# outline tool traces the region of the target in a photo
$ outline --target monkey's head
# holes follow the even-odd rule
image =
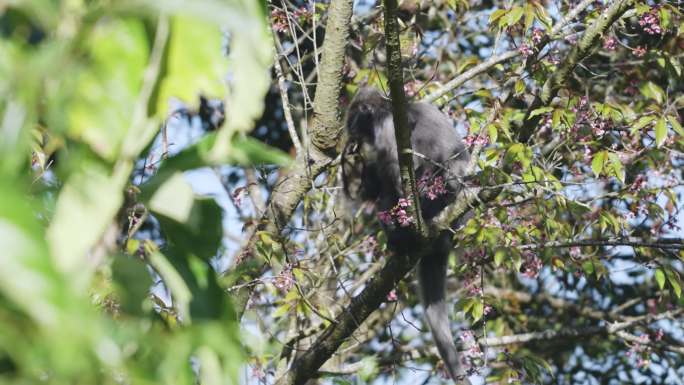
[[[376,88],[364,86],[359,89],[351,102],[347,112],[346,127],[349,135],[351,139],[360,140],[369,140],[372,142],[374,138],[374,133],[373,129],[377,122],[381,122],[388,113],[391,113],[390,104],[387,98]]]

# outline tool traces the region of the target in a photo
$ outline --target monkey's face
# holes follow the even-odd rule
[[[389,103],[386,99],[377,89],[369,87],[361,87],[351,102],[347,115],[347,129],[351,138],[373,142],[374,136],[374,127],[376,122],[380,121],[389,110]]]
[[[359,104],[350,106],[347,119],[347,128],[350,138],[363,141],[372,140],[373,138],[373,114],[372,107],[365,104]]]

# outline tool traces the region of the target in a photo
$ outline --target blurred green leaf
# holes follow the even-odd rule
[[[192,298],[191,292],[181,275],[177,272],[175,268],[161,252],[151,252],[148,258],[150,264],[161,277],[169,290],[173,299],[175,308],[177,309],[180,316],[185,322],[190,323],[191,319],[189,308],[189,304]]]
[[[650,81],[645,83],[645,84],[639,88],[641,92],[644,97],[655,100],[659,105],[663,102],[665,98],[665,94],[661,87]]]
[[[191,187],[180,172],[176,172],[157,189],[151,198],[149,204],[151,210],[159,214],[163,215],[180,223],[184,223],[189,220],[195,197]]]
[[[115,291],[123,312],[134,315],[142,315],[145,313],[142,305],[148,298],[150,289],[153,283],[144,263],[139,259],[121,255],[114,258],[112,266],[112,277],[115,287]]]
[[[665,283],[665,274],[663,270],[661,269],[656,269],[655,274],[655,278],[658,285],[659,289],[663,290]]]
[[[73,99],[68,104],[69,136],[86,141],[95,153],[110,161],[114,161],[118,156],[123,140],[129,129],[137,96],[142,84],[142,74],[146,66],[149,49],[142,21],[134,19],[108,19],[97,23],[87,42],[87,48],[90,56],[89,66],[83,68],[78,76]]]
[[[166,67],[166,75],[160,85],[157,110],[162,118],[167,115],[169,99],[177,98],[189,103],[194,102],[200,94],[214,98],[224,98],[226,93],[225,78],[228,68],[228,61],[221,53],[222,34],[218,25],[197,18],[182,16],[174,16],[171,22],[171,30]]]
[[[112,221],[123,202],[123,190],[128,174],[107,175],[106,170],[93,164],[74,174],[67,180],[59,195],[55,212],[47,232],[47,238],[53,255],[61,271],[72,273],[76,284],[86,284],[94,265],[92,261],[89,262],[87,253],[100,238]]]

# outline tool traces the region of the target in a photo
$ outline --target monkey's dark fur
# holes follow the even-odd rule
[[[375,88],[364,87],[359,89],[348,110],[346,124],[349,141],[343,153],[342,164],[342,173],[345,191],[355,199],[375,201],[377,210],[391,210],[403,195],[400,179],[398,159],[391,105],[390,101]],[[461,189],[461,178],[469,161],[469,155],[461,138],[446,115],[430,104],[424,103],[413,103],[408,106],[408,117],[411,130],[411,146],[415,154],[413,160],[417,180],[426,174],[430,180],[439,175],[445,179],[447,192],[432,200],[422,193],[420,202],[423,218],[428,221],[438,214],[445,206],[455,200]],[[445,233],[436,240],[432,253],[423,257],[418,266],[418,275],[422,300],[425,310],[425,314],[439,352],[452,378],[456,381],[463,379],[467,383],[452,336],[445,299],[447,261],[452,244],[451,237]],[[399,226],[385,226],[390,247],[396,250],[407,250],[402,243],[402,230]]]

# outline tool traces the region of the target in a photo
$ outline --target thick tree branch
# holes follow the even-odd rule
[[[404,91],[403,68],[401,56],[397,10],[397,0],[384,0],[384,14],[387,60],[387,73],[392,105],[395,138],[397,147],[401,181],[404,197],[408,197],[411,201],[410,214],[415,220],[415,228],[419,234],[425,234],[420,208],[420,201],[416,186],[411,145],[411,132],[408,121],[408,106]]]
[[[299,154],[294,166],[278,180],[269,200],[265,213],[260,220],[257,229],[252,235],[241,255],[242,274],[235,285],[243,285],[235,294],[234,301],[239,319],[243,313],[252,289],[251,285],[244,285],[262,274],[262,264],[257,259],[256,245],[258,240],[258,232],[263,231],[278,235],[288,221],[304,195],[309,191],[313,179],[327,168],[335,159],[335,147],[339,138],[342,114],[339,103],[339,97],[342,86],[342,71],[346,46],[348,41],[353,0],[333,0],[328,9],[328,18],[324,43],[321,49],[322,55],[320,66],[321,77],[318,82],[314,102],[314,119],[308,136],[313,144]]]

